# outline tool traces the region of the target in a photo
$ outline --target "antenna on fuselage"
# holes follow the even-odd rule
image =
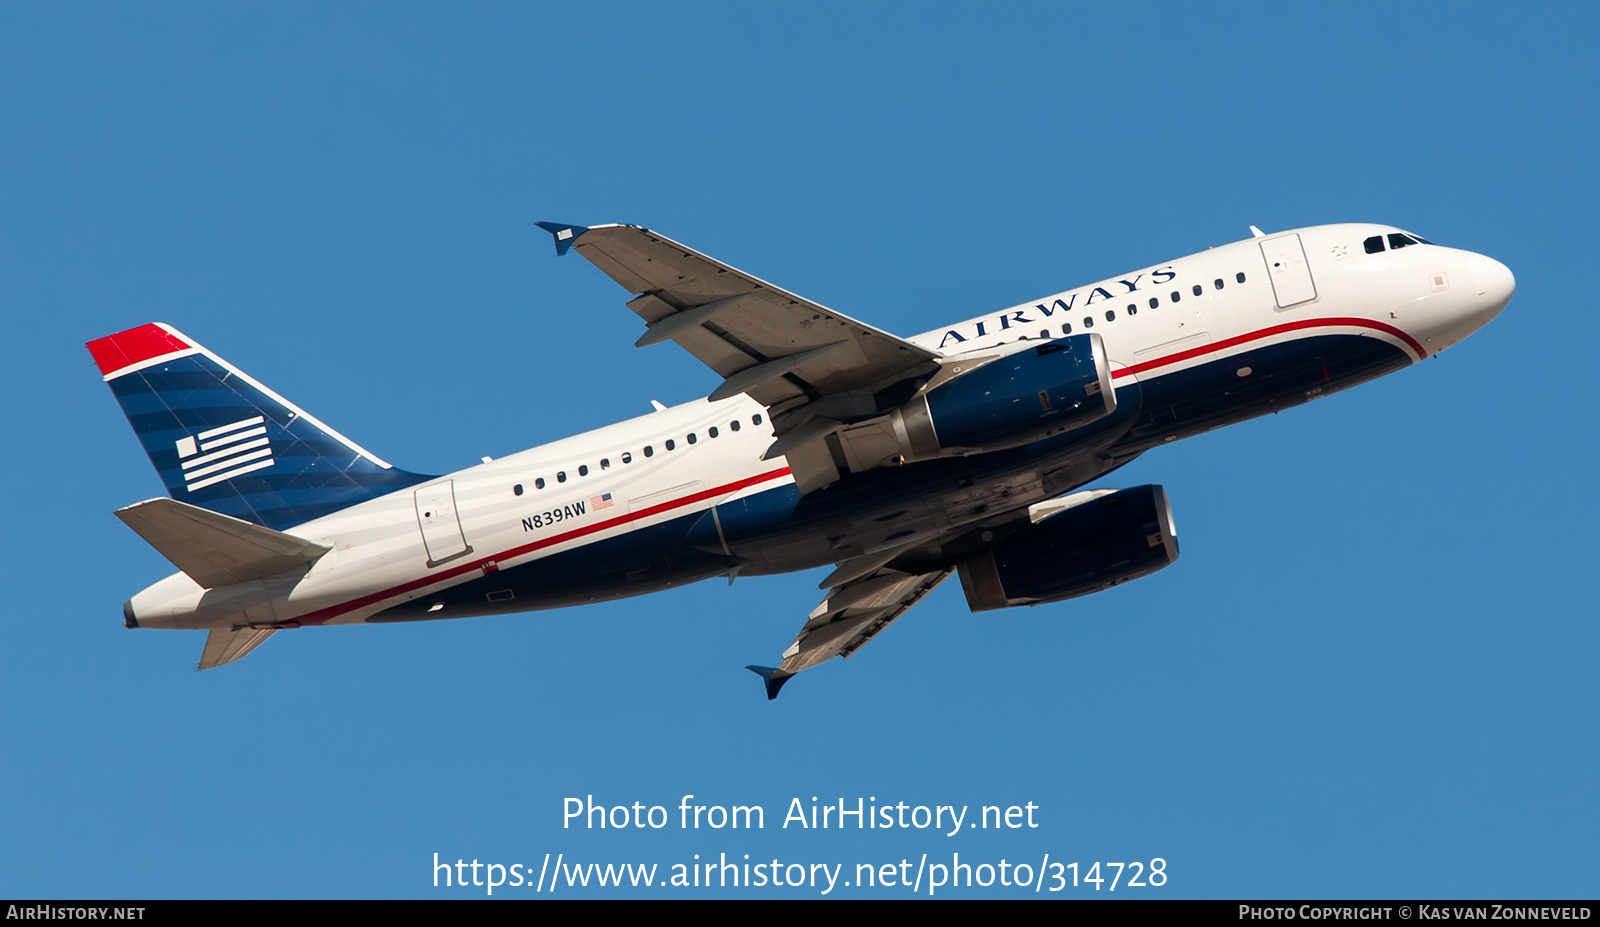
[[[654,411],[659,412],[665,411],[667,407],[657,400],[652,399],[650,401]]]
[[[1267,236],[1260,229],[1253,225],[1250,225],[1249,228],[1254,238],[1263,238]]]

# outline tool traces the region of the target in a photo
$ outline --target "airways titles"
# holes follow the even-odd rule
[[[1176,278],[1176,272],[1168,265],[1146,273],[1139,274],[1085,290],[1075,291],[1047,302],[1037,303],[1031,311],[1026,309],[1012,310],[995,318],[999,326],[992,332],[987,329],[991,320],[987,319],[974,323],[969,335],[957,329],[948,330],[937,346],[941,349],[952,343],[959,344],[971,338],[978,338],[1026,325],[1036,324],[1037,320],[1028,318],[1027,313],[1034,310],[1044,319],[1050,319],[1059,311],[1064,315],[1074,310],[1077,298],[1087,294],[1083,305],[1087,307],[1099,301],[1112,299],[1116,295],[1125,295],[1139,290],[1141,281],[1148,277],[1148,283],[1164,284]],[[1125,293],[1114,294],[1109,288],[1119,285],[1126,288]]]

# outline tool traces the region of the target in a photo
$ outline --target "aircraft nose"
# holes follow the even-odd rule
[[[1515,290],[1515,278],[1511,271],[1502,263],[1486,256],[1473,253],[1469,262],[1478,305],[1485,321],[1494,317],[1507,305]]]

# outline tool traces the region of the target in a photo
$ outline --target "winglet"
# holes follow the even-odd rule
[[[745,667],[763,678],[768,700],[774,700],[783,686],[794,674],[783,671],[777,668],[750,665]]]
[[[557,256],[565,255],[577,238],[590,229],[586,226],[547,222],[536,222],[538,226],[549,232],[554,236]]]

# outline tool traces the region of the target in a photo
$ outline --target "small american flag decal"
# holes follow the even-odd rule
[[[592,510],[597,510],[613,506],[612,494],[608,493],[596,497],[592,497],[590,501]]]

